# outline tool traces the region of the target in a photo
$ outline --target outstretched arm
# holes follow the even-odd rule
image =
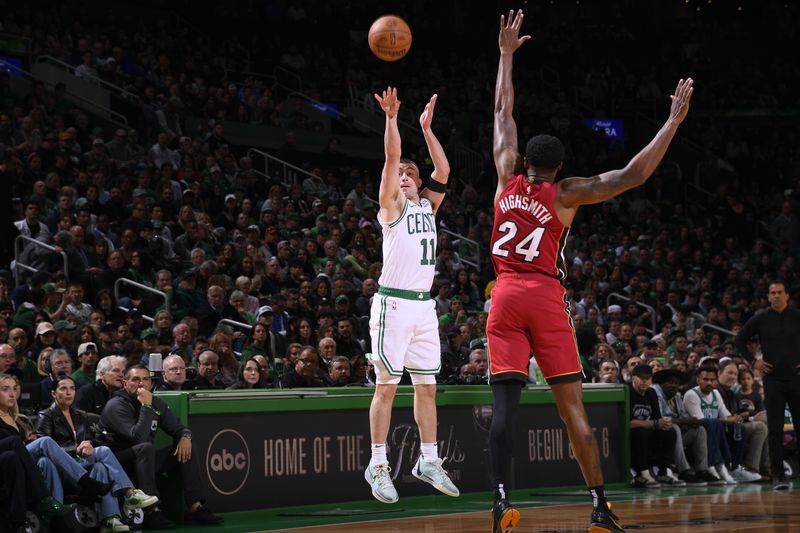
[[[449,163],[446,157],[443,149],[440,143],[434,134],[431,127],[436,102],[438,96],[434,94],[421,115],[419,120],[430,155],[433,162],[434,168],[431,179],[439,183],[438,189],[442,189],[447,185],[450,170]],[[433,212],[436,213],[444,198],[446,192],[440,192],[428,187],[421,192],[420,196],[428,199],[432,205]]]
[[[641,150],[623,169],[610,171],[590,178],[570,178],[559,182],[557,201],[558,208],[573,209],[584,204],[593,204],[605,201],[646,182],[661,161],[679,126],[688,113],[690,101],[693,91],[693,80],[689,78],[678,82],[675,92],[671,97],[672,101],[670,115],[665,123],[648,145]]]
[[[399,178],[399,165],[401,154],[401,140],[398,127],[397,118],[400,102],[397,98],[397,88],[387,87],[387,90],[383,91],[382,95],[374,94],[375,98],[386,115],[386,122],[384,139],[385,157],[385,162],[382,172],[379,193],[379,219],[384,222],[391,222],[401,215],[401,205],[400,199],[402,195]]]
[[[530,35],[518,36],[520,27],[524,17],[521,8],[514,17],[513,10],[509,12],[508,20],[501,14],[499,40],[500,56],[497,76],[495,96],[493,152],[498,178],[495,201],[506,185],[509,178],[513,176],[516,161],[518,157],[518,146],[517,129],[513,116],[514,94],[512,75],[513,53],[523,43],[531,38]]]

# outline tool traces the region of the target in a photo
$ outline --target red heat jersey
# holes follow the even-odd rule
[[[496,276],[506,273],[528,274],[536,273],[562,280],[566,277],[566,272],[563,251],[569,229],[560,222],[557,216],[555,206],[556,184],[538,179],[530,181],[522,174],[509,179],[495,206],[493,230],[491,240],[491,254]]]

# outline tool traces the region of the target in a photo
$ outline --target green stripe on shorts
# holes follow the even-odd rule
[[[437,368],[432,370],[420,369],[411,368],[406,366],[406,370],[410,373],[419,374],[436,374],[440,373],[441,365]]]
[[[402,370],[399,372],[393,369],[385,355],[383,350],[385,329],[386,309],[386,298],[381,298],[381,311],[378,325],[379,329],[378,338],[378,356],[386,368],[390,375],[397,376],[402,374]]]

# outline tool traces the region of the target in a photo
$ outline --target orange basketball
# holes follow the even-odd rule
[[[380,59],[384,61],[391,62],[396,61],[404,57],[409,51],[412,41],[412,37],[410,29],[407,23],[399,17],[394,15],[384,15],[374,21],[369,30],[368,39],[369,46],[372,52]]]

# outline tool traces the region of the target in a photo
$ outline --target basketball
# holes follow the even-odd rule
[[[372,52],[380,59],[384,61],[391,62],[399,60],[407,54],[410,48],[412,41],[412,37],[410,29],[408,25],[404,20],[397,16],[391,15],[384,15],[374,21],[369,30],[368,39],[369,46]]]

